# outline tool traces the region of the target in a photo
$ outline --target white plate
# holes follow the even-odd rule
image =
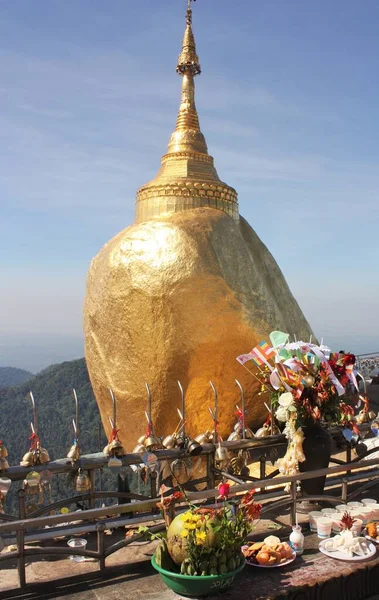
[[[250,562],[248,558],[245,557],[246,563],[246,564],[254,567],[263,568],[276,568],[285,566],[291,563],[295,560],[297,555],[295,551],[293,551],[292,557],[283,562],[277,564],[269,565],[264,565],[256,564],[252,562]],[[248,548],[249,546],[248,545],[244,545],[241,549],[243,553],[243,550]]]
[[[368,535],[367,532],[366,527],[363,531],[364,537],[374,543],[379,544],[379,537],[375,538]]]
[[[373,543],[369,543],[368,545],[370,552],[367,556],[360,556],[356,555],[351,557],[344,553],[340,551],[336,551],[332,552],[328,551],[324,548],[325,543],[333,539],[331,537],[320,542],[319,547],[320,551],[327,556],[335,559],[347,561],[361,561],[366,560],[370,558],[376,554],[376,548]]]

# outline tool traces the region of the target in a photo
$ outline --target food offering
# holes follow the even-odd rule
[[[269,536],[262,542],[251,543],[242,547],[242,552],[248,564],[253,566],[262,567],[274,567],[283,566],[295,560],[296,556],[296,553],[287,542],[281,542],[279,538],[275,536]]]
[[[375,541],[373,542],[379,543],[379,523],[375,522],[369,522],[366,527],[364,533],[365,537],[370,540]]]
[[[345,530],[331,538],[324,540],[319,544],[320,551],[330,557],[342,560],[364,560],[373,556],[376,552],[375,546],[363,537],[356,537],[352,531],[348,530]]]

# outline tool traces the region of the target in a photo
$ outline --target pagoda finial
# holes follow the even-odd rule
[[[191,2],[196,0],[187,0],[186,27],[182,44],[182,50],[179,56],[176,71],[181,75],[186,75],[184,74],[195,76],[201,73],[201,69],[196,51],[195,41],[192,29],[192,15]]]

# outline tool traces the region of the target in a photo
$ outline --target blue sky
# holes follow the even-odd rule
[[[0,250],[3,287],[0,316],[0,364],[17,363],[12,337],[24,347],[47,343],[45,355],[36,365],[23,358],[18,364],[35,369],[55,360],[82,354],[81,315],[86,272],[91,259],[108,239],[132,222],[136,189],[155,174],[174,126],[181,87],[174,70],[184,27],[185,0],[37,0],[2,1],[0,7]],[[379,43],[378,39],[379,3],[375,0],[321,0],[315,4],[301,0],[239,1],[199,0],[194,5],[194,27],[203,73],[197,80],[197,104],[201,125],[221,178],[239,191],[240,210],[273,253],[316,333],[332,345],[342,345],[358,352],[379,350],[378,298],[379,220],[379,139],[378,100]]]

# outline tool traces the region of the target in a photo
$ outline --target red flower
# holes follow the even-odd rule
[[[230,491],[230,485],[227,483],[221,483],[218,487],[218,489],[221,499],[224,500],[228,498]]]
[[[343,357],[343,361],[345,365],[345,366],[354,365],[356,361],[356,358],[354,354],[350,353],[348,353]]]
[[[243,496],[241,500],[241,504],[244,505],[248,505],[254,502],[255,489],[253,489],[251,490],[246,492]]]
[[[253,503],[244,506],[244,512],[247,519],[250,520],[258,519],[260,516],[262,505],[257,503],[251,502]]]

